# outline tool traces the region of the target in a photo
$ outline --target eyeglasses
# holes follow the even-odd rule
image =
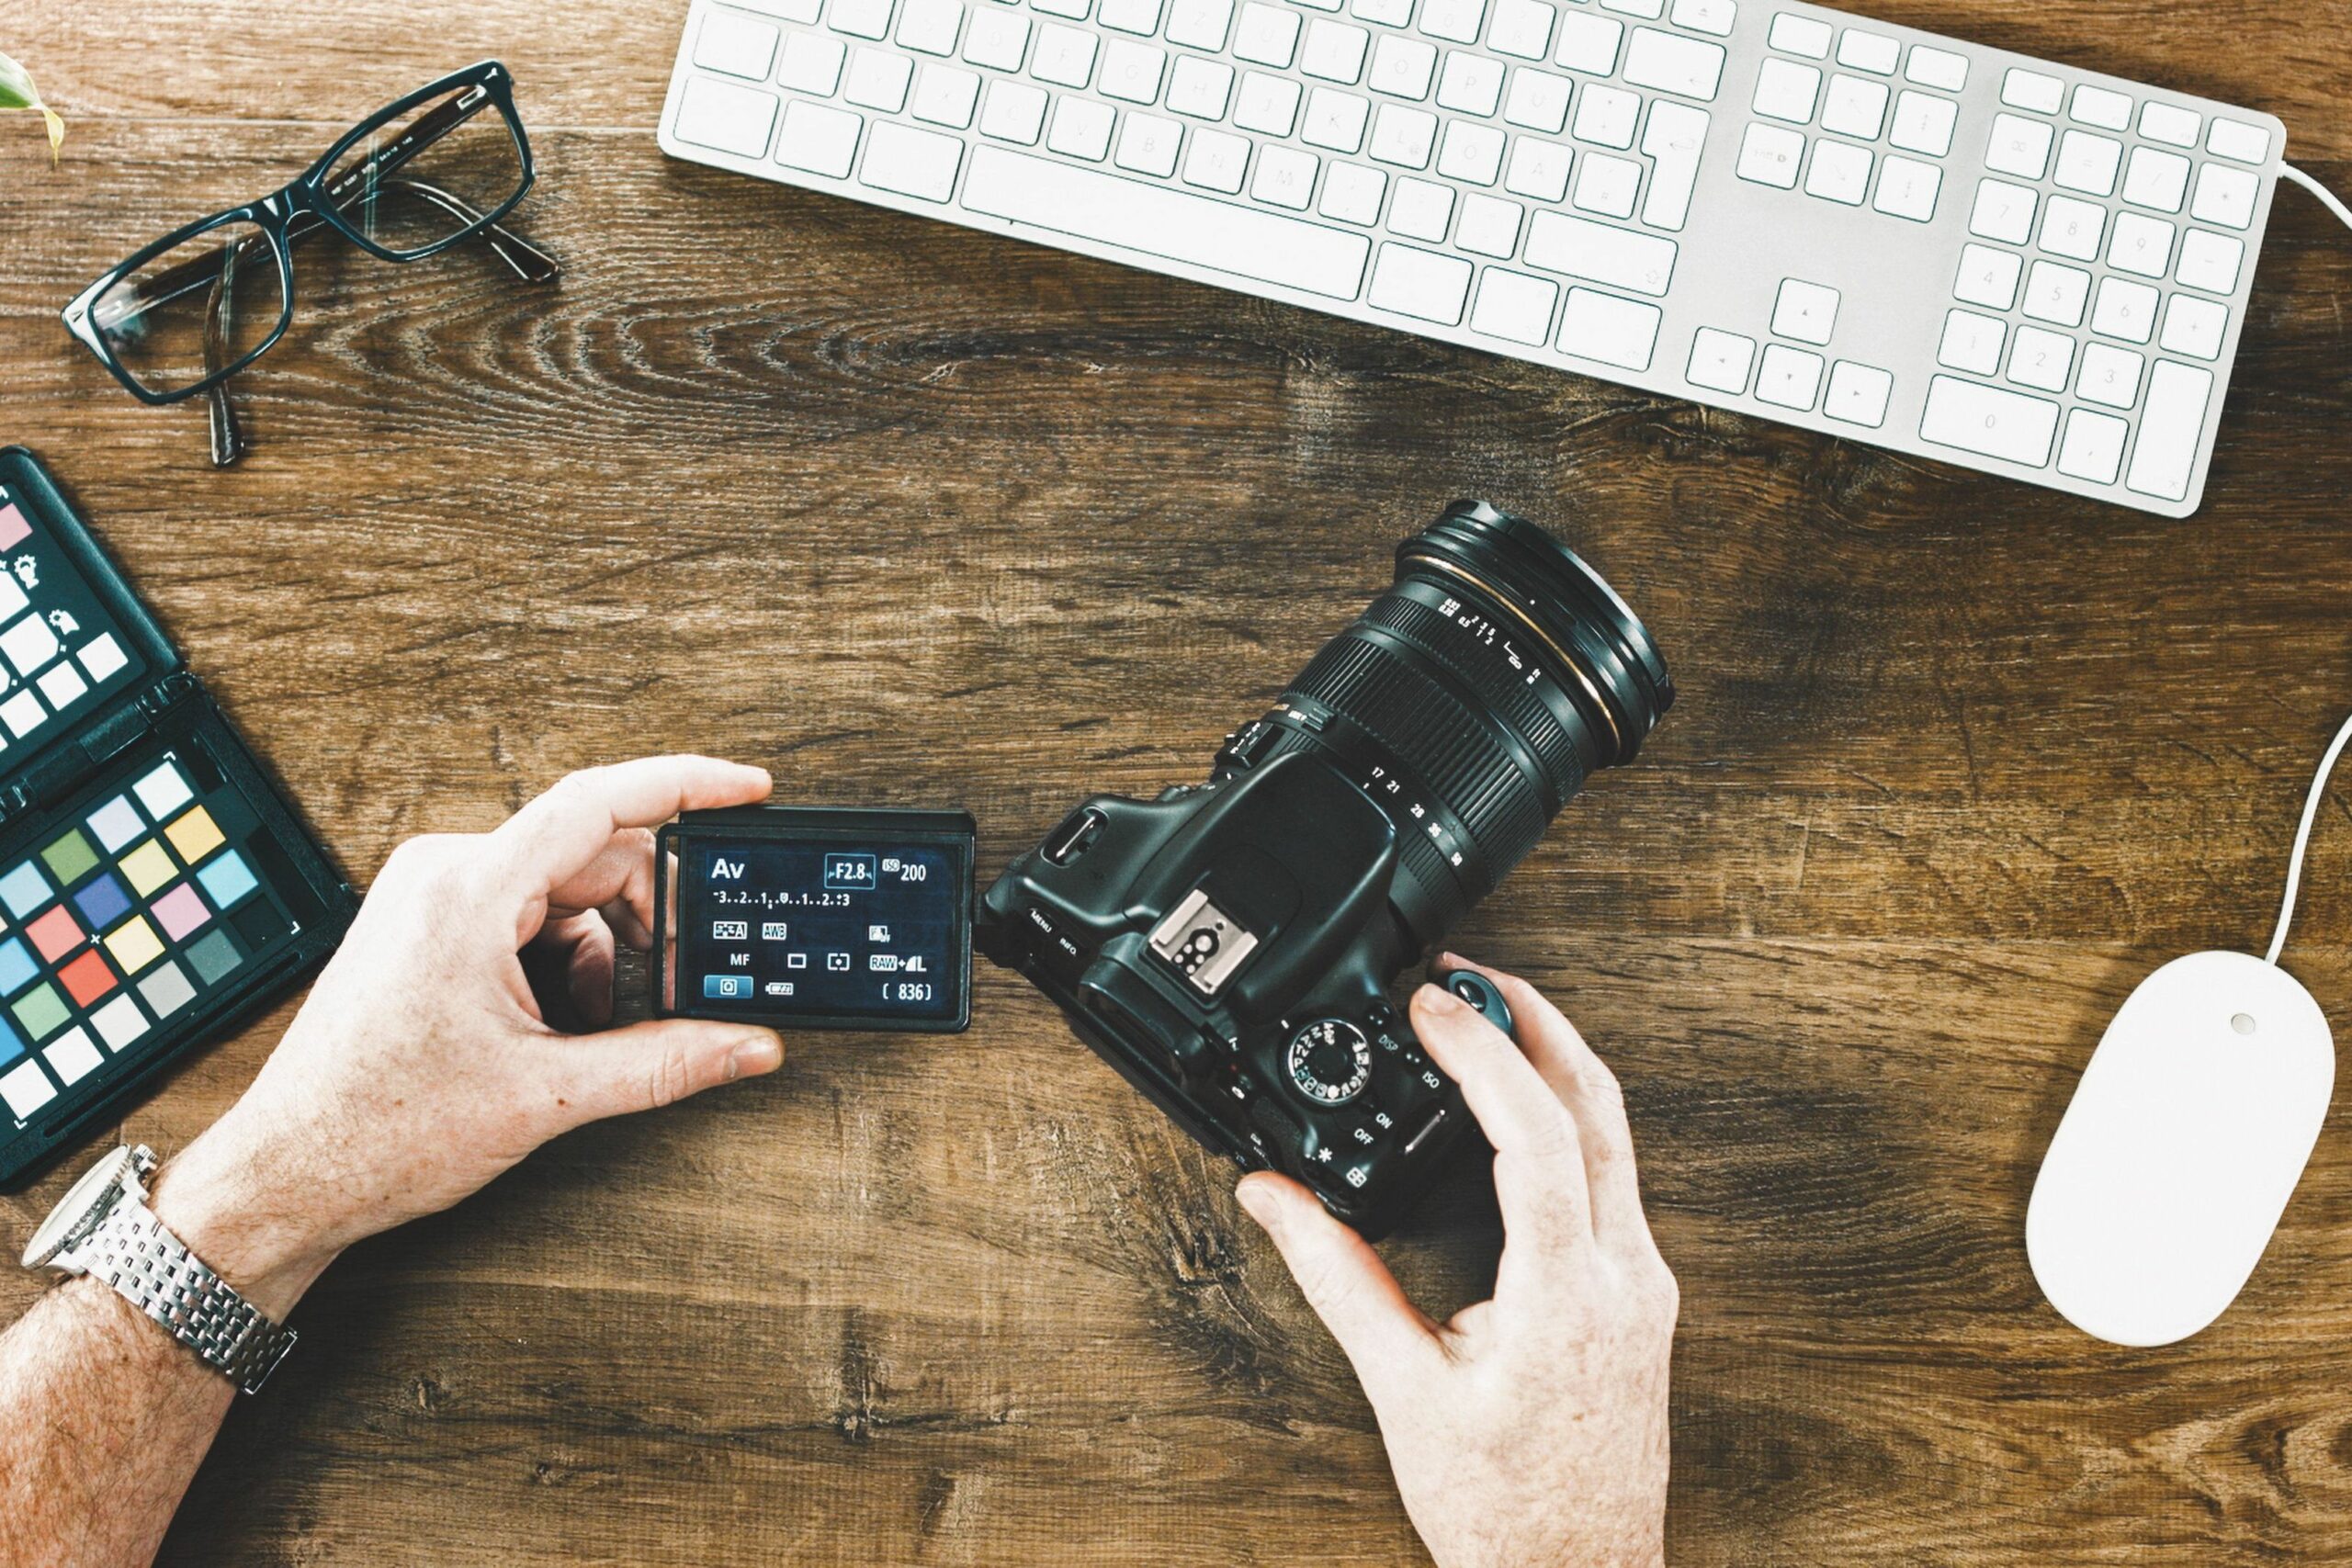
[[[142,248],[86,288],[61,314],[67,328],[134,397],[156,406],[209,394],[214,464],[227,468],[248,449],[225,383],[278,342],[293,318],[293,246],[326,228],[384,261],[413,263],[478,236],[523,281],[545,284],[560,276],[556,260],[500,225],[534,183],[532,153],[513,102],[511,73],[498,62],[486,62],[450,74],[384,107],[345,134],[303,175],[273,195],[191,223]]]

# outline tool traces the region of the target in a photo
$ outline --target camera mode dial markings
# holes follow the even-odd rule
[[[1292,1037],[1284,1059],[1290,1081],[1304,1096],[1320,1106],[1337,1106],[1353,1100],[1369,1084],[1372,1064],[1372,1045],[1362,1029],[1343,1019],[1323,1019],[1308,1023]]]

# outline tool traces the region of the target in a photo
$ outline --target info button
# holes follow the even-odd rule
[[[703,993],[706,999],[748,999],[753,995],[752,977],[743,974],[706,975]]]

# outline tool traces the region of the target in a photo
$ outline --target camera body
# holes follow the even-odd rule
[[[1534,525],[1479,502],[1458,502],[1397,549],[1395,582],[1317,654],[1267,714],[1227,737],[1205,784],[1179,786],[1148,802],[1104,795],[1086,801],[983,895],[975,944],[995,962],[1018,970],[1059,1004],[1076,1032],[1202,1143],[1250,1168],[1278,1168],[1306,1182],[1335,1214],[1373,1236],[1390,1229],[1473,1130],[1458,1089],[1426,1056],[1389,998],[1390,987],[1522,859],[1593,772],[1631,760],[1675,694],[1649,633],[1594,570]],[[1507,1021],[1498,996],[1479,1010]]]

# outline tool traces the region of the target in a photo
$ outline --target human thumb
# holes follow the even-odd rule
[[[662,1018],[560,1042],[558,1048],[565,1063],[562,1076],[570,1092],[560,1094],[567,1124],[658,1109],[724,1083],[773,1071],[781,1064],[785,1048],[774,1031],[710,1021]]]
[[[1304,1186],[1287,1177],[1261,1171],[1246,1177],[1236,1190],[1238,1201],[1272,1240],[1306,1299],[1334,1337],[1369,1389],[1374,1379],[1388,1376],[1437,1346],[1432,1325],[1407,1297],[1383,1261],[1360,1235],[1332,1215]]]

